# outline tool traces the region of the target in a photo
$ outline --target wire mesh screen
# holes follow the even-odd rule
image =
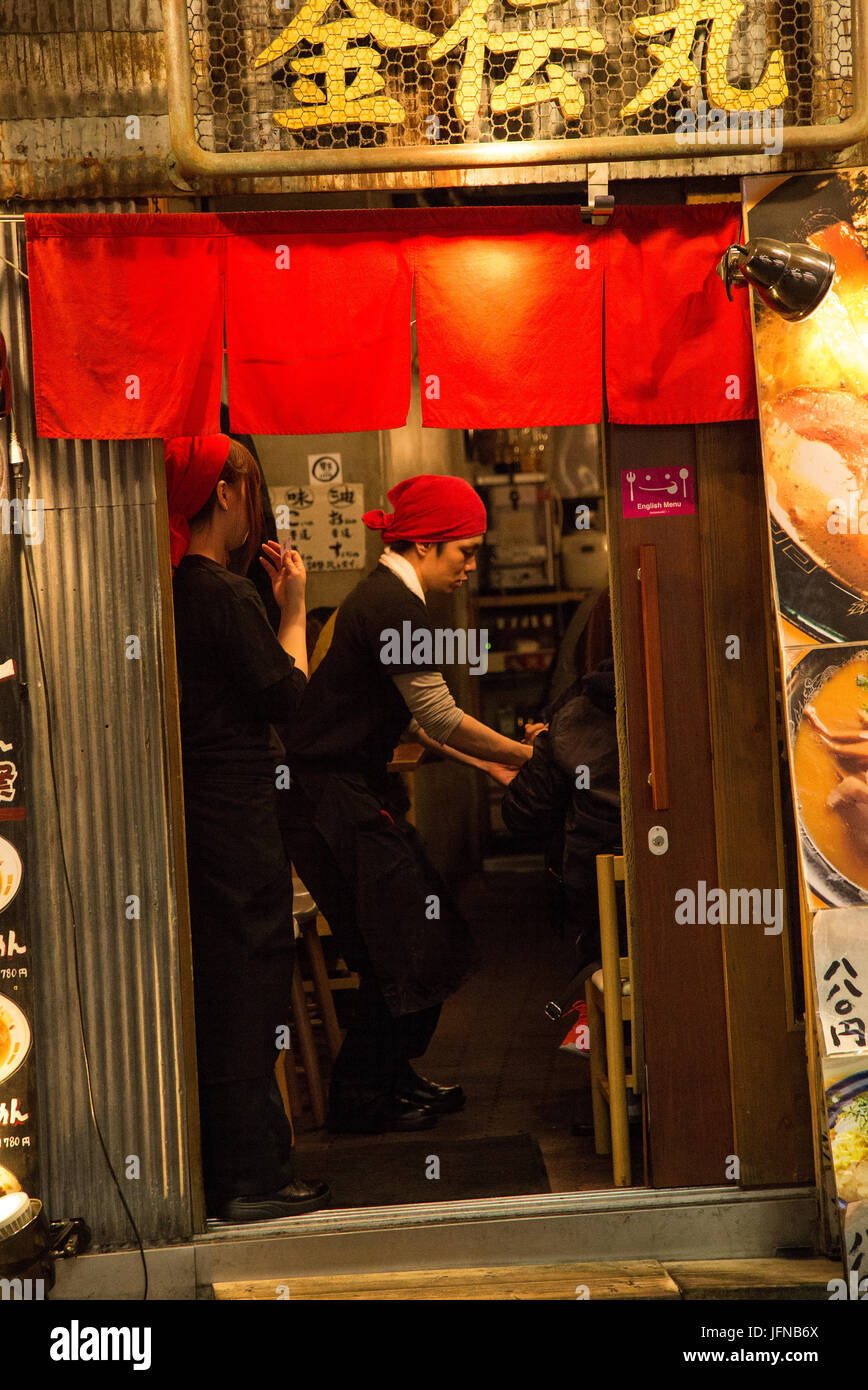
[[[197,141],[204,149],[219,152],[304,148],[335,150],[375,146],[428,148],[433,145],[657,134],[722,132],[724,111],[729,138],[706,137],[709,145],[723,142],[752,124],[823,125],[843,121],[852,111],[850,5],[839,0],[746,0],[689,0],[668,9],[650,0],[575,0],[565,4],[538,0],[218,0],[187,0]]]

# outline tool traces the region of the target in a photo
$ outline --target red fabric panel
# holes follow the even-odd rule
[[[218,433],[223,349],[219,219],[208,215],[185,216],[40,214],[26,216],[33,341],[37,433],[44,437],[115,439]]]
[[[602,301],[605,230],[583,225],[577,208],[534,207],[519,209],[450,209],[442,232],[417,236],[413,250],[423,425],[432,428],[498,428],[595,423],[602,417]]]
[[[219,432],[224,264],[228,261],[227,324],[232,429],[252,433],[312,433],[398,427],[406,420],[409,398],[410,275],[415,272],[423,420],[426,427],[481,428],[596,422],[600,417],[602,286],[606,274],[606,367],[610,417],[620,423],[680,423],[755,417],[756,404],[747,294],[729,303],[714,269],[721,253],[738,235],[739,209],[725,206],[619,208],[611,227],[588,228],[575,207],[496,207],[215,215],[31,215],[26,218],[30,267],[38,432],[53,437],[135,438]],[[277,246],[289,248],[289,269],[277,269]]]
[[[234,433],[310,434],[398,428],[406,422],[410,402],[411,278],[400,235],[374,231],[331,232],[328,217],[319,214],[309,232],[292,230],[293,221],[284,214],[240,215],[223,219],[233,233],[228,242],[227,291],[227,336],[230,423]]]
[[[728,203],[678,207],[626,207],[616,210],[611,227],[606,276],[605,351],[607,404],[610,421],[623,424],[680,424],[756,418],[757,408],[748,291],[735,289],[731,303],[715,268],[726,246],[738,241],[741,221],[740,206]]]

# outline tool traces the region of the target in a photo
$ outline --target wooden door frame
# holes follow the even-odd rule
[[[651,1182],[658,1186],[712,1184],[729,1179],[750,1185],[812,1181],[807,1070],[803,1024],[794,1015],[787,933],[766,936],[762,925],[675,927],[673,889],[695,887],[784,889],[767,554],[767,528],[756,423],[652,427],[606,426],[606,487],[619,702],[622,711],[625,846],[636,921],[643,986],[650,1128]],[[664,659],[664,708],[670,793],[668,809],[654,811],[649,785],[649,737],[637,555],[642,542],[657,546]],[[675,457],[696,469],[696,514],[631,521],[622,515],[620,470],[640,458],[646,467],[666,465]],[[671,845],[665,855],[651,855],[647,835],[652,824],[666,827]],[[727,637],[739,637],[740,658],[727,658]]]

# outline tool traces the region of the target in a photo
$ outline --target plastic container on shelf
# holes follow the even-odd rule
[[[565,587],[572,590],[587,589],[602,589],[606,587],[609,579],[607,538],[604,532],[589,529],[562,537],[561,558],[562,577]]]

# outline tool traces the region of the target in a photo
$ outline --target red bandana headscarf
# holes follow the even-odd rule
[[[487,518],[482,499],[465,480],[454,476],[418,475],[399,482],[386,494],[395,511],[390,514],[378,509],[364,513],[362,520],[368,528],[382,531],[384,545],[389,545],[393,540],[420,541],[440,541],[465,539],[483,534],[487,527]]]
[[[176,567],[185,554],[190,541],[189,519],[196,515],[211,495],[227,460],[232,441],[228,435],[220,434],[214,436],[178,437],[165,441],[165,454],[172,569]]]

